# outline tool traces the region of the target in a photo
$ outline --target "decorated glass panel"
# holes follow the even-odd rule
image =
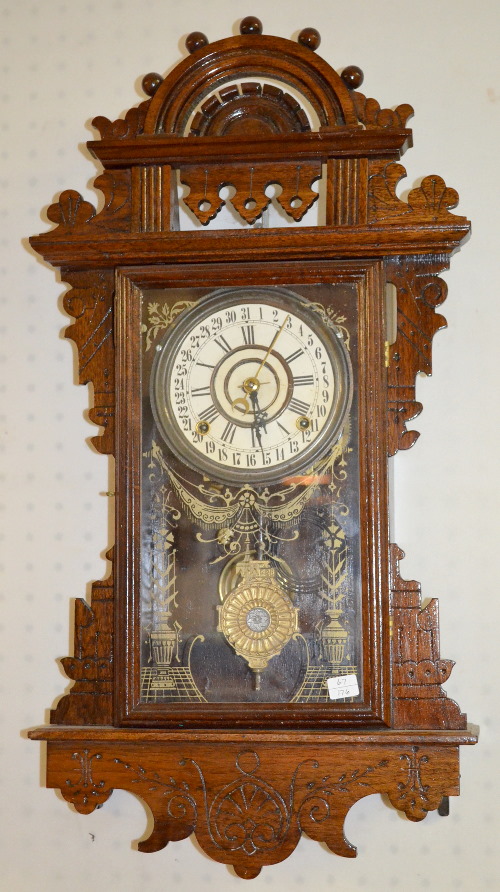
[[[228,288],[155,289],[141,293],[141,513],[140,578],[141,702],[160,704],[199,702],[321,703],[356,700],[362,685],[357,363],[357,289],[354,283]]]

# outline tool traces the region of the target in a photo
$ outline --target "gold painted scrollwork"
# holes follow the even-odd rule
[[[149,350],[153,344],[159,332],[165,331],[180,313],[194,305],[194,301],[187,301],[178,301],[171,306],[165,303],[160,305],[158,302],[152,302],[148,304],[148,324],[143,324],[142,331],[146,338],[145,350]]]
[[[160,446],[153,440],[150,454],[151,467],[157,466],[167,477],[184,510],[203,528],[215,532],[214,538],[207,538],[202,533],[197,533],[198,540],[204,542],[216,541],[224,552],[213,563],[241,554],[247,549],[249,536],[253,539],[263,536],[269,539],[265,551],[272,542],[280,539],[276,532],[271,534],[269,525],[283,531],[296,526],[305,507],[329,476],[329,489],[335,496],[339,512],[343,510],[340,493],[345,477],[345,456],[349,451],[350,425],[347,421],[341,436],[326,455],[314,466],[306,476],[285,479],[280,487],[259,489],[248,485],[238,488],[221,487],[216,491],[207,483],[195,484],[170,467]],[[297,538],[297,530],[289,529],[285,537],[290,540]]]

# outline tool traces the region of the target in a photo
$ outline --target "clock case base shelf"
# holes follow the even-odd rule
[[[194,833],[200,846],[213,860],[233,866],[239,877],[255,878],[262,867],[282,861],[294,851],[302,833],[327,845],[335,854],[355,858],[357,849],[344,837],[344,821],[351,806],[361,798],[376,793],[386,794],[391,804],[413,821],[423,820],[428,812],[439,808],[444,797],[459,795],[459,746],[477,743],[478,729],[472,725],[457,731],[401,731],[391,730],[344,732],[190,731],[188,740],[182,731],[55,725],[30,731],[31,739],[47,741],[47,787],[59,789],[66,800],[84,815],[103,805],[115,788],[136,794],[152,812],[150,834],[136,844],[141,852],[153,852]]]

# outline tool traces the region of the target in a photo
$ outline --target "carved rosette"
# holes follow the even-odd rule
[[[368,98],[363,94],[354,90],[351,95],[354,103],[354,107],[359,121],[368,129],[382,128],[391,129],[405,128],[408,120],[414,113],[412,106],[408,104],[399,105],[395,110],[389,109],[382,109],[379,103],[374,99]]]
[[[102,116],[98,116],[93,119],[92,124],[99,132],[102,139],[130,139],[135,137],[142,133],[144,129],[144,124],[151,100],[149,99],[139,105],[128,110],[123,119],[118,119],[112,123],[108,118]]]

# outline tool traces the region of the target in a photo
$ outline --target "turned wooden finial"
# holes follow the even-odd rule
[[[363,71],[358,66],[352,65],[347,67],[342,71],[341,78],[345,85],[350,89],[356,89],[362,85],[364,78]]]
[[[298,42],[305,47],[309,48],[314,51],[318,48],[321,42],[321,37],[319,32],[314,27],[305,27],[300,33],[298,37]]]
[[[261,21],[257,17],[253,16],[247,16],[241,21],[240,26],[240,32],[242,35],[253,34],[262,34],[263,27]]]
[[[159,74],[154,72],[150,72],[143,77],[142,82],[142,89],[148,96],[152,97],[156,92],[159,87],[163,81],[163,77]]]
[[[196,31],[189,34],[186,39],[185,45],[189,53],[194,53],[195,51],[204,47],[208,44],[208,39],[204,33]]]

